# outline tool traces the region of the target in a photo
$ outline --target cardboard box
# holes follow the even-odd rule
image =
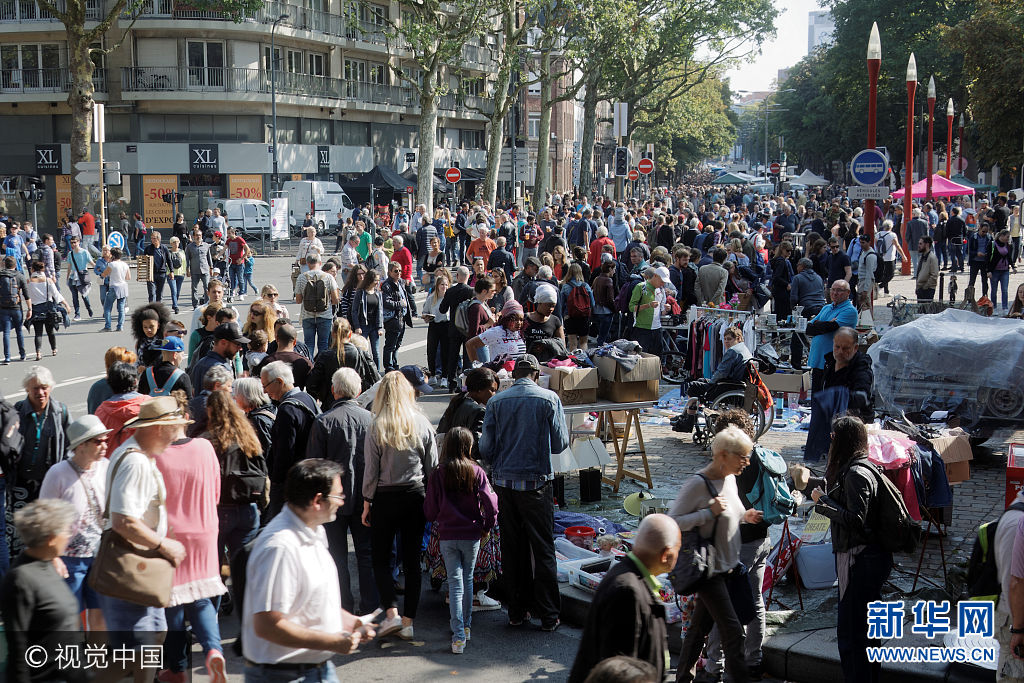
[[[645,382],[651,380],[660,380],[661,374],[661,359],[655,355],[641,352],[640,359],[631,371],[625,372],[620,364],[612,358],[603,356],[597,358],[597,365],[600,379],[612,382]]]
[[[778,371],[772,374],[762,374],[761,378],[764,382],[767,388],[773,393],[798,393],[802,395],[806,393],[811,387],[811,372],[790,372]]]
[[[1008,457],[1006,473],[1005,500],[1005,504],[1008,508],[1024,486],[1024,444],[1018,443],[1010,443],[1008,450]]]
[[[941,456],[946,466],[947,478],[951,484],[959,483],[970,479],[970,466],[969,461],[973,459],[973,455],[969,439],[964,433],[955,435],[935,438],[930,440],[937,453]]]
[[[591,593],[595,593],[604,575],[611,567],[613,558],[597,556],[596,552],[592,558],[569,561],[562,564],[568,571],[569,585]]]
[[[601,379],[597,391],[598,397],[618,403],[628,403],[633,402],[659,400],[659,379],[633,382],[620,382]]]
[[[557,393],[564,405],[579,405],[596,402],[598,389],[598,371],[594,368],[577,368],[567,371],[556,368],[541,367],[542,377],[548,379],[548,388]]]

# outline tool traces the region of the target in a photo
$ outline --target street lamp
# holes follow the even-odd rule
[[[935,84],[933,75],[929,80],[927,95],[928,113],[928,130],[927,163],[926,196],[929,201],[932,200],[933,145],[933,130],[934,112],[936,96]]]
[[[951,162],[953,151],[952,142],[952,138],[954,111],[954,104],[951,98],[948,101],[946,112],[947,122],[947,139],[946,178],[952,180],[951,169]]]
[[[964,131],[965,121],[963,112],[961,112],[959,119],[959,125],[958,138],[959,136],[958,152],[957,159],[958,157],[957,171],[962,174],[964,171],[962,159],[962,155],[964,142]]]
[[[904,186],[903,211],[903,219],[901,227],[903,251],[904,251],[901,271],[903,275],[908,275],[912,272],[908,249],[906,247],[906,237],[907,225],[911,219],[912,193],[913,140],[914,132],[914,100],[917,84],[917,71],[915,55],[911,53],[908,63],[906,75],[906,84],[908,100],[908,113],[906,133],[905,175]]]
[[[868,125],[867,148],[873,150],[876,146],[876,126],[877,90],[881,59],[881,45],[877,23],[873,23],[869,37],[867,52],[867,63],[869,80],[868,107]],[[875,228],[875,200],[869,199],[864,202],[864,224],[867,235],[873,240]]]
[[[272,24],[270,53],[271,65],[271,87],[272,109],[272,127],[273,131],[272,144],[272,181],[275,191],[279,186],[278,157],[278,134],[276,104],[276,78],[277,60],[275,48],[275,33],[279,23],[291,17],[287,14],[281,14]]]

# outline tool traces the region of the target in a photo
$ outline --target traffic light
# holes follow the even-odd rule
[[[628,148],[624,147],[618,147],[615,149],[614,164],[614,176],[627,176],[629,168]]]

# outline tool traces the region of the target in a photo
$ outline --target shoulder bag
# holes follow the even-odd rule
[[[165,607],[170,603],[174,572],[174,566],[155,549],[141,549],[112,529],[104,529],[89,575],[89,586],[98,593],[132,603],[149,607]],[[111,488],[116,479],[117,472],[127,456],[139,450],[129,450],[119,459],[111,475]],[[109,517],[111,492],[108,488],[103,516]],[[162,495],[159,502],[162,506],[164,502]]]
[[[676,564],[669,574],[669,579],[677,595],[690,595],[697,592],[713,572],[716,560],[716,551],[714,543],[718,520],[716,515],[710,538],[705,539],[700,535],[699,525],[688,531],[683,531],[681,545]],[[704,483],[712,498],[718,497],[718,493],[705,475],[697,473]]]

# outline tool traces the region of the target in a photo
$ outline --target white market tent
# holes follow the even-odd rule
[[[790,183],[798,183],[810,186],[824,186],[829,185],[829,181],[815,174],[808,169],[805,169],[803,173],[796,177],[790,179]]]

